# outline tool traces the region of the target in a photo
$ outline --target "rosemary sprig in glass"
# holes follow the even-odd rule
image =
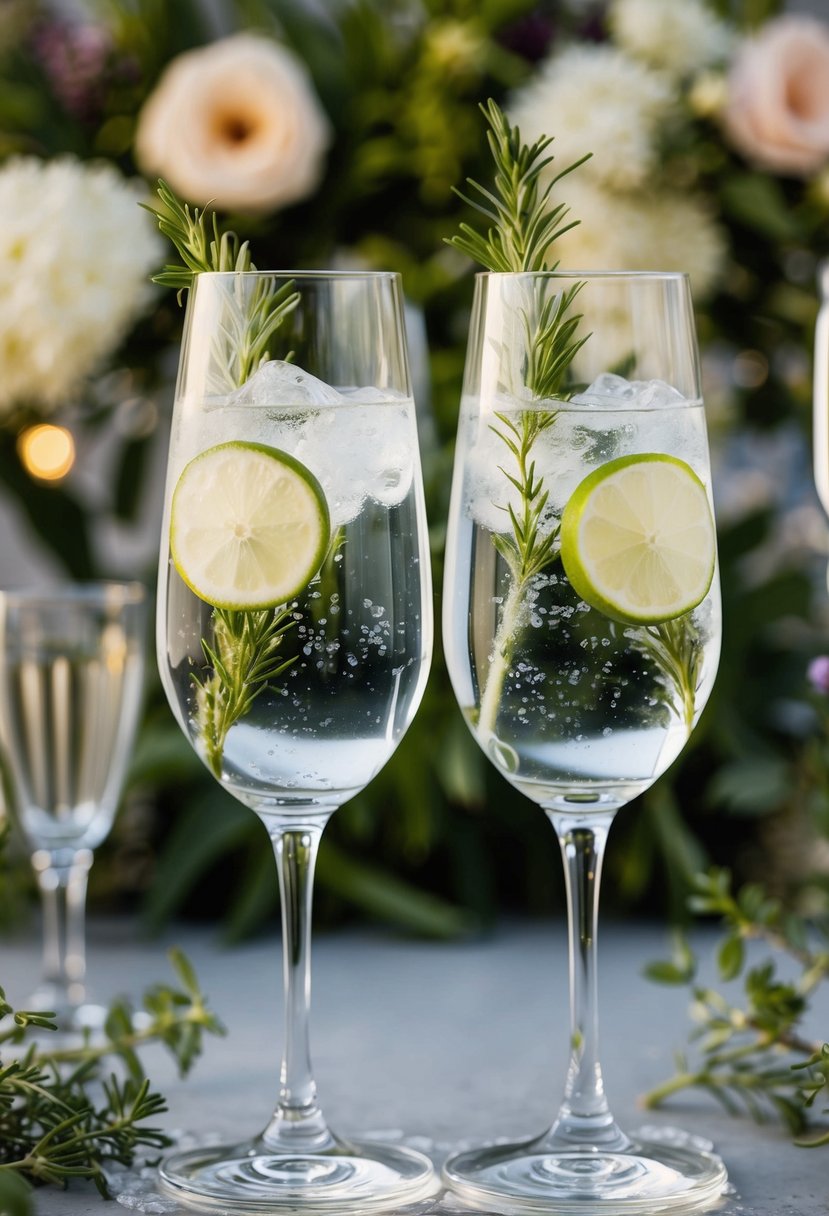
[[[192,676],[196,687],[195,721],[207,764],[216,777],[220,777],[226,736],[233,724],[248,713],[254,701],[294,660],[281,661],[278,652],[285,633],[293,622],[287,610],[226,611],[215,607],[212,614],[212,640],[202,639],[203,652],[213,672],[202,679]],[[235,233],[221,230],[214,212],[210,220],[198,208],[192,209],[180,200],[164,181],[158,183],[159,205],[147,208],[156,216],[161,232],[172,241],[181,262],[167,264],[153,281],[177,289],[180,296],[192,287],[195,275],[204,272],[243,272],[255,270],[247,242],[241,242]],[[212,363],[217,369],[218,391],[228,391],[240,386],[268,359],[271,340],[300,301],[290,282],[275,290],[269,276],[265,275],[236,311],[230,310],[220,349],[214,350]]]
[[[521,386],[512,386],[516,398],[528,391],[534,404],[514,417],[500,412],[492,429],[513,456],[514,469],[500,468],[519,496],[518,510],[508,504],[510,534],[493,536],[493,543],[508,565],[512,578],[502,611],[476,724],[485,736],[493,733],[504,679],[508,672],[529,584],[558,560],[558,520],[545,517],[549,494],[532,458],[533,445],[541,434],[555,424],[556,412],[537,403],[553,400],[568,401],[575,388],[569,383],[571,364],[589,336],[577,334],[583,317],[572,309],[584,284],[578,281],[557,294],[547,294],[539,303],[533,299],[524,317],[526,353]],[[548,153],[553,138],[544,136],[531,145],[523,143],[518,127],[512,127],[492,99],[482,109],[490,128],[487,136],[496,171],[492,191],[470,180],[474,196],[456,192],[490,222],[484,233],[463,222],[448,243],[493,272],[535,272],[556,269],[550,257],[554,242],[577,224],[564,204],[553,204],[552,193],[561,180],[590,159],[588,154],[554,174],[547,172],[544,186],[540,178],[554,160]],[[693,726],[700,665],[698,634],[689,617],[626,631],[626,636],[657,665],[664,679],[667,703],[680,717],[689,732]]]

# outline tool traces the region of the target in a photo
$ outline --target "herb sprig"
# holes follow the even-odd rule
[[[809,926],[756,884],[750,884],[733,893],[730,871],[714,869],[696,876],[690,906],[697,913],[718,915],[726,932],[717,951],[718,976],[725,982],[742,979],[743,993],[738,999],[696,982],[697,960],[684,938],[677,939],[672,959],[650,964],[645,973],[655,982],[690,985],[692,995],[693,1039],[699,1046],[699,1059],[692,1062],[684,1052],[676,1056],[676,1073],[644,1096],[646,1106],[656,1107],[686,1089],[700,1089],[714,1097],[729,1114],[747,1114],[759,1122],[777,1117],[804,1148],[829,1143],[829,1129],[805,1137],[813,1110],[829,1100],[829,1045],[805,1036],[802,1026],[810,995],[829,975],[829,934],[825,927]],[[752,940],[770,947],[773,956],[750,966],[746,946]],[[777,958],[796,966],[795,979],[782,979],[777,973]]]
[[[165,1098],[152,1091],[138,1052],[145,1046],[155,1042],[166,1046],[184,1076],[201,1051],[204,1034],[224,1034],[224,1028],[208,1007],[191,964],[179,949],[168,954],[178,984],[153,986],[143,996],[141,1021],[126,1000],[112,1004],[105,1023],[103,1040],[67,1046],[58,1036],[51,1045],[48,1035],[57,1028],[49,1012],[15,1010],[0,987],[0,1212],[30,1213],[30,1186],[50,1183],[64,1188],[73,1177],[92,1180],[104,1197],[111,1195],[106,1173],[113,1164],[132,1165],[140,1149],[158,1150],[171,1142],[164,1132],[146,1122],[166,1111]]]
[[[194,720],[210,772],[220,779],[226,737],[232,725],[248,713],[255,699],[293,660],[281,661],[276,653],[292,620],[285,609],[230,611],[213,608],[213,640],[202,639],[202,650],[213,672],[203,678],[193,675],[196,694]],[[179,297],[192,286],[197,273],[255,270],[247,242],[241,242],[235,233],[221,229],[214,212],[209,221],[205,213],[182,202],[164,181],[158,181],[159,204],[147,208],[156,216],[161,232],[169,238],[180,257],[180,263],[168,263],[153,281],[179,290]],[[218,370],[219,388],[232,389],[244,383],[269,356],[269,343],[301,299],[289,281],[275,290],[272,279],[265,275],[237,309],[228,310],[218,349],[214,349],[213,362]]]
[[[493,536],[493,543],[509,567],[513,581],[504,602],[478,716],[477,727],[486,735],[493,733],[503,683],[510,665],[517,632],[522,625],[525,594],[532,581],[558,560],[559,521],[547,513],[549,493],[531,455],[538,437],[555,424],[557,413],[539,404],[551,400],[567,401],[575,388],[568,383],[572,363],[590,335],[577,333],[584,317],[572,309],[585,283],[578,281],[559,292],[528,299],[523,318],[527,346],[519,386],[511,386],[516,398],[528,391],[534,403],[514,416],[499,411],[491,428],[513,456],[514,470],[499,467],[518,494],[518,507],[506,504],[511,533]],[[543,136],[530,146],[523,142],[518,127],[513,127],[492,99],[481,108],[489,126],[487,137],[495,168],[492,191],[468,178],[473,194],[456,193],[486,218],[490,226],[481,233],[465,222],[447,243],[493,272],[535,272],[556,269],[558,263],[550,260],[553,243],[577,224],[564,204],[553,202],[552,193],[561,180],[589,160],[590,153],[556,173],[550,173],[552,137]],[[691,732],[702,657],[697,631],[688,617],[627,631],[626,636],[657,665],[665,682],[666,702]]]
[[[291,657],[282,661],[279,653],[284,634],[294,623],[290,612],[272,610],[232,611],[215,608],[213,614],[213,645],[202,639],[202,646],[205,657],[212,668],[212,675],[201,678],[194,674],[192,678],[197,687],[196,713],[208,765],[215,776],[220,779],[223,751],[227,734],[233,724],[248,713],[255,699],[295,660]]]

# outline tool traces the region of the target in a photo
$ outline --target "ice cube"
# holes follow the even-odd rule
[[[674,406],[687,400],[680,392],[671,385],[659,379],[647,381],[638,381],[632,382],[631,387],[634,391],[632,397],[633,402],[637,408],[651,409]]]
[[[602,373],[581,393],[574,395],[570,402],[574,404],[581,404],[603,406],[616,406],[620,400],[626,401],[634,395],[634,385],[623,377],[613,373]]]
[[[225,405],[248,405],[271,408],[281,406],[323,406],[339,404],[345,400],[337,390],[294,364],[279,360],[272,360],[265,363],[242,385],[227,397]]]
[[[411,401],[398,406],[388,403],[388,395],[384,394],[381,404],[354,404],[337,411],[321,411],[309,417],[304,425],[294,454],[316,474],[325,492],[334,526],[345,524],[356,517],[367,498],[389,507],[402,502],[408,492],[414,472],[414,457],[417,443]]]
[[[686,400],[680,392],[669,384],[659,379],[629,381],[622,377],[613,373],[602,373],[582,392],[573,396],[571,404],[588,406],[596,408],[619,408],[620,404],[625,408],[651,409],[672,406]]]

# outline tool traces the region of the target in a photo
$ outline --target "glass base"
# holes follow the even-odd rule
[[[701,1211],[716,1203],[727,1181],[726,1169],[717,1155],[696,1146],[691,1138],[679,1133],[655,1134],[654,1138],[637,1135],[622,1150],[555,1148],[544,1148],[544,1139],[518,1144],[483,1147],[455,1154],[446,1162],[443,1172],[444,1183],[469,1207],[510,1214],[545,1213],[566,1216],[630,1216],[664,1213],[680,1214]]]
[[[159,1173],[163,1189],[188,1207],[209,1212],[260,1214],[283,1212],[359,1213],[400,1207],[429,1198],[439,1190],[439,1181],[427,1156],[402,1147],[370,1142],[336,1143],[332,1149],[316,1153],[276,1153],[260,1140],[236,1146],[213,1146],[172,1154],[162,1162]]]

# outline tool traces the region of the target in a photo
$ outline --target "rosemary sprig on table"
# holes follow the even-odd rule
[[[223,1034],[225,1030],[208,1007],[191,964],[179,950],[171,950],[169,956],[178,984],[153,986],[143,996],[141,1021],[126,1001],[116,1001],[108,1012],[102,1041],[85,1041],[70,1047],[56,1035],[53,1045],[48,1037],[56,1028],[49,1013],[15,1010],[0,991],[0,1211],[23,1215],[31,1212],[31,1185],[50,1184],[65,1187],[72,1178],[91,1179],[103,1195],[110,1196],[106,1170],[114,1164],[131,1165],[140,1149],[156,1150],[170,1143],[168,1136],[147,1122],[167,1110],[163,1097],[151,1090],[138,1051],[148,1044],[164,1044],[184,1076],[200,1053],[204,1033]]]
[[[276,654],[291,620],[284,608],[229,612],[215,607],[212,614],[213,640],[202,638],[202,649],[213,673],[204,677],[192,676],[196,687],[195,721],[207,764],[215,776],[220,779],[224,745],[231,726],[248,713],[254,700],[291,662],[281,662]],[[180,295],[191,288],[198,272],[255,270],[247,242],[241,242],[235,233],[221,230],[214,212],[209,224],[205,213],[182,202],[164,181],[158,183],[159,205],[147,208],[156,215],[160,230],[172,241],[181,262],[167,264],[153,281],[177,289]],[[229,308],[219,350],[213,350],[213,361],[226,390],[241,386],[268,358],[270,342],[300,300],[290,281],[275,290],[269,276],[265,275],[236,311]]]
[[[809,926],[799,917],[786,912],[778,900],[770,898],[758,884],[748,884],[734,894],[729,871],[717,868],[696,876],[690,906],[694,912],[718,915],[726,932],[716,954],[721,981],[743,980],[743,993],[738,999],[696,982],[697,962],[685,939],[677,939],[672,959],[651,964],[645,973],[656,982],[690,985],[692,994],[693,1039],[699,1046],[699,1059],[692,1062],[684,1052],[676,1056],[676,1073],[644,1096],[645,1105],[654,1108],[685,1089],[700,1089],[713,1096],[731,1115],[746,1113],[759,1122],[778,1117],[804,1148],[829,1143],[829,1129],[805,1137],[813,1108],[829,1099],[829,1044],[811,1040],[801,1029],[810,996],[829,975],[829,934],[825,926]],[[773,951],[773,957],[747,966],[746,943],[760,941]],[[774,955],[799,969],[793,980],[778,977]]]

